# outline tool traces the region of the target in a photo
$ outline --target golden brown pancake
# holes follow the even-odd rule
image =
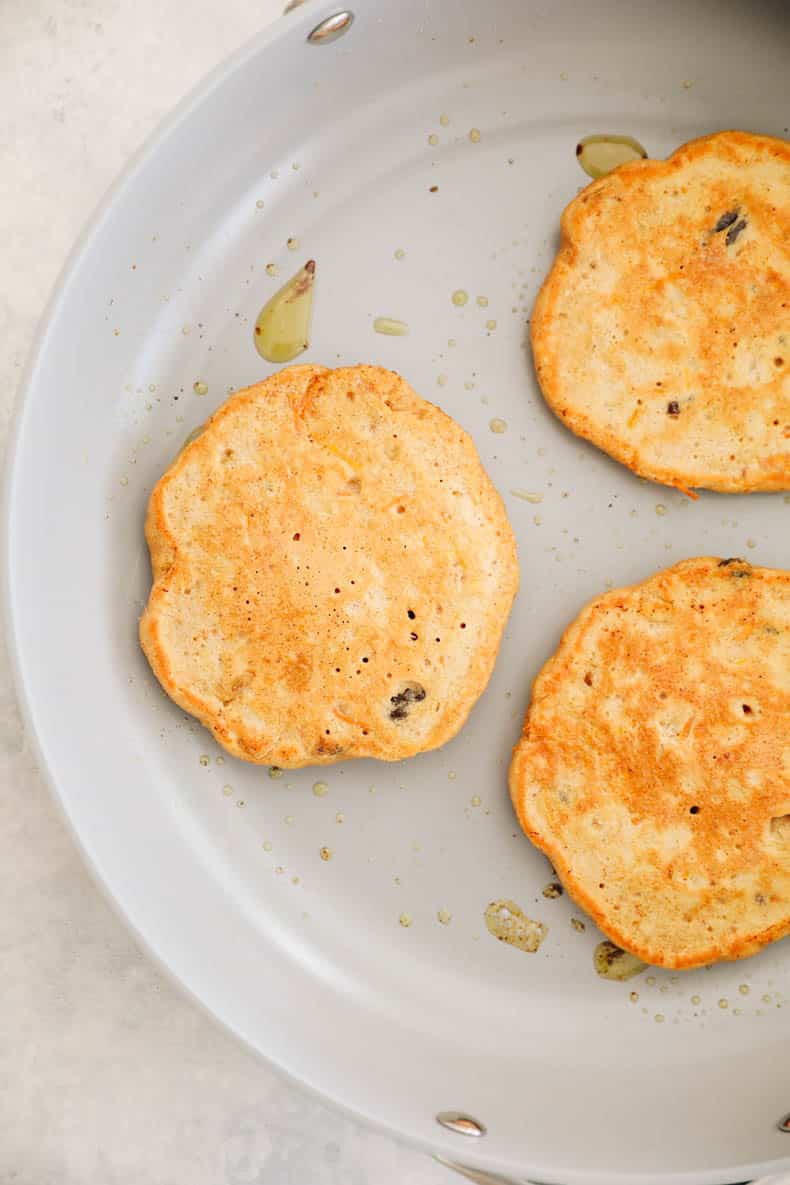
[[[537,375],[546,400],[567,426],[642,476],[671,486],[735,492],[790,489],[790,143],[743,132],[724,132],[684,144],[665,161],[647,159],[629,163],[587,186],[562,214],[560,251],[539,295],[532,320],[531,335]]]
[[[747,956],[790,932],[790,572],[752,567],[742,560],[689,559],[635,586],[605,593],[582,611],[535,682],[522,738],[514,750],[510,776],[512,798],[525,834],[547,854],[567,890],[612,940],[648,963],[677,969]]]
[[[442,745],[458,731],[488,682],[518,581],[515,543],[505,510],[464,430],[394,373],[371,365],[337,369],[296,365],[230,398],[180,454],[152,492],[146,526],[155,583],[140,624],[141,644],[167,695],[202,722],[229,752],[246,760],[291,768],[367,756],[393,761]]]

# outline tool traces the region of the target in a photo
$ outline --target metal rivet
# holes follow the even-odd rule
[[[785,1118],[781,1120],[778,1126],[780,1131],[785,1133],[790,1134],[790,1113]]]
[[[446,1111],[437,1114],[436,1119],[440,1125],[458,1134],[476,1138],[486,1135],[486,1126],[467,1114],[455,1111]]]
[[[312,44],[322,45],[331,43],[346,33],[352,25],[354,18],[353,12],[347,10],[343,10],[332,15],[319,23],[309,34],[307,38],[308,42]]]

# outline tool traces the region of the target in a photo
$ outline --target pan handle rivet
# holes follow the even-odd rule
[[[476,1138],[484,1136],[487,1130],[484,1124],[465,1113],[454,1111],[446,1111],[436,1114],[436,1120],[441,1126],[458,1134]]]
[[[328,44],[336,40],[347,32],[353,23],[354,15],[350,10],[342,10],[328,17],[319,23],[308,35],[307,40],[310,44],[321,45]]]
[[[785,1133],[790,1134],[790,1114],[789,1114],[783,1118],[778,1125],[780,1131]]]

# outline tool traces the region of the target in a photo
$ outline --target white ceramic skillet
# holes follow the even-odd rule
[[[696,135],[731,126],[784,135],[790,122],[790,25],[784,3],[615,0],[366,0],[327,37],[310,40],[311,30],[342,10],[309,0],[207,81],[127,171],[76,250],[53,301],[28,374],[8,480],[7,594],[21,696],[45,766],[88,862],[146,947],[226,1026],[305,1085],[443,1157],[518,1179],[570,1185],[698,1185],[738,1181],[790,1167],[790,1135],[779,1128],[790,1107],[790,940],[746,962],[678,975],[659,971],[619,985],[594,974],[595,927],[573,928],[574,905],[542,896],[549,866],[519,833],[507,798],[506,770],[534,676],[581,605],[609,584],[627,584],[687,555],[742,553],[759,564],[790,567],[790,505],[783,495],[689,499],[638,479],[566,432],[540,402],[525,341],[525,318],[556,246],[559,211],[585,181],[574,148],[585,133],[630,133],[658,156]],[[493,680],[462,734],[443,750],[397,766],[360,762],[277,777],[229,759],[160,693],[136,644],[136,622],[150,582],[141,524],[149,491],[188,433],[233,390],[271,372],[252,348],[252,325],[263,302],[308,257],[318,262],[311,360],[330,364],[368,361],[394,367],[471,431],[518,533],[523,583]],[[483,922],[488,902],[508,898],[550,928],[540,952],[531,955],[494,941]],[[408,337],[381,337],[371,326],[378,314],[408,321]],[[470,1117],[457,1131],[436,1121],[450,1111]]]

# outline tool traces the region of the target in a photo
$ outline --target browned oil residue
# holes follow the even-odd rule
[[[488,931],[499,940],[529,953],[534,953],[539,949],[548,931],[545,925],[526,916],[519,906],[510,900],[505,899],[491,902],[485,911],[484,917]]]
[[[594,966],[598,975],[603,978],[620,982],[626,981],[642,973],[646,968],[646,964],[640,960],[634,955],[624,950],[609,940],[605,940],[598,944],[594,952]]]
[[[266,360],[273,363],[289,362],[308,348],[316,267],[315,260],[310,260],[289,281],[278,290],[262,309],[256,321],[253,338],[258,353]]]

